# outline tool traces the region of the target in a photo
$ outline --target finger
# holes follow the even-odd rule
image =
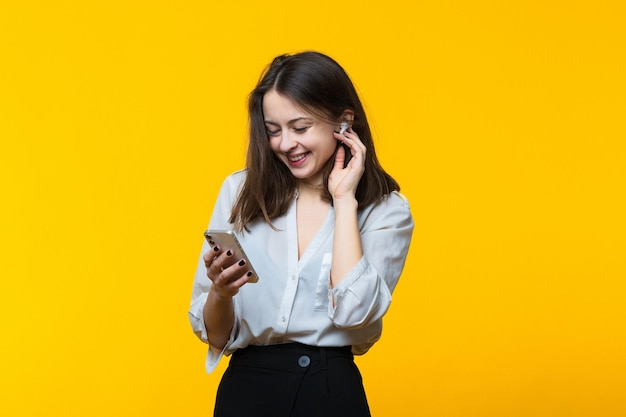
[[[232,282],[232,285],[236,287],[236,288],[240,288],[250,280],[254,274],[250,271],[248,271],[244,274],[238,279]]]
[[[215,271],[224,281],[229,282],[237,280],[249,270],[247,263],[244,259],[236,259],[232,257],[233,252],[229,250],[216,258],[216,259],[211,268],[211,272]]]
[[[207,274],[209,278],[213,283],[213,284],[222,288],[230,288],[232,283],[238,279],[239,279],[242,273],[233,273],[233,271],[228,268],[221,269],[215,269],[215,267],[212,267]]]
[[[224,252],[222,252],[218,255],[215,255],[210,263],[207,267],[207,274],[211,276],[215,276],[223,271],[228,267],[232,265],[236,262],[236,259],[232,259],[233,251],[229,249]]]
[[[218,245],[214,246],[211,249],[204,253],[204,256],[205,260],[212,258],[213,258],[221,253],[221,249]]]
[[[357,133],[351,128],[350,128],[343,134],[347,137],[359,139],[359,137]]]
[[[365,149],[365,146],[360,139],[360,138],[357,133],[351,130],[350,130],[345,132],[342,139],[346,145],[350,146],[352,148],[356,146],[357,147],[361,149]]]
[[[222,252],[222,250],[218,245],[214,246],[203,254],[203,260],[205,264],[206,267],[208,268]]]
[[[206,268],[208,269],[218,254],[220,249],[217,245],[211,249],[203,254],[203,260]]]
[[[336,139],[341,142],[342,142],[348,137],[344,134],[346,133],[333,132],[335,139]]]
[[[246,284],[253,277],[253,273],[249,271],[234,281],[227,281],[219,279],[217,285],[215,281],[212,283],[218,292],[228,294],[229,296],[233,296],[237,294],[242,286]]]
[[[339,146],[339,148],[338,148],[335,156],[334,169],[342,169],[344,168],[345,160],[345,149],[343,146]]]
[[[350,141],[350,144],[354,146],[355,149],[357,149],[362,152],[365,153],[366,149],[366,147],[358,135],[353,131],[348,132],[349,136],[347,136]]]
[[[354,165],[355,161],[364,161],[364,156],[366,152],[366,148],[364,144],[359,140],[357,135],[357,137],[347,137],[343,142],[350,150],[352,157],[349,165]]]

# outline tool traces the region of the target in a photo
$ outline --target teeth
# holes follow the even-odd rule
[[[300,154],[300,155],[293,157],[289,157],[288,159],[292,162],[296,162],[302,159],[307,155],[305,154]]]

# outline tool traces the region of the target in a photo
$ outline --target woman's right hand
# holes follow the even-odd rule
[[[204,262],[207,269],[207,276],[212,282],[214,291],[222,298],[232,298],[239,290],[251,278],[252,274],[247,267],[245,260],[241,259],[234,259],[232,250],[228,248],[222,248],[215,246],[203,255]]]

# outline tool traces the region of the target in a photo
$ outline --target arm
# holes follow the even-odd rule
[[[234,307],[232,297],[222,297],[215,291],[210,291],[203,309],[203,316],[209,344],[217,350],[223,350],[228,342],[234,323]]]
[[[208,276],[211,272],[204,257],[215,257],[214,252],[205,241],[203,248],[204,255],[200,257],[196,271],[192,293],[191,305],[189,311],[189,318],[194,333],[204,342],[209,344],[206,366],[208,374],[215,369],[226,347],[235,339],[238,332],[233,297],[220,291],[219,289]],[[245,268],[235,264],[243,274]],[[217,263],[212,266],[222,268]],[[228,273],[235,273],[234,269]]]
[[[234,259],[231,248],[221,248],[216,246],[204,254],[203,258],[207,271],[207,276],[212,282],[210,291],[208,293],[202,312],[208,341],[211,346],[220,350],[224,349],[230,338],[235,318],[233,298],[239,290],[239,288],[247,283],[251,276],[243,260]]]
[[[238,261],[227,254],[229,248],[220,248],[216,251],[204,240],[196,271],[192,290],[191,305],[189,311],[189,317],[193,331],[203,342],[209,343],[210,347],[207,362],[207,371],[210,372],[217,364],[223,350],[236,335],[237,330],[233,299],[235,292],[232,286],[228,289],[230,284],[242,286],[246,279],[242,280],[246,271],[245,266],[236,265]],[[241,182],[243,173],[236,173],[229,177],[223,184],[214,207],[209,228],[227,229],[231,227],[228,221],[231,207],[238,190],[238,186]],[[231,270],[221,272],[221,268],[229,265],[234,266]],[[209,276],[218,280],[217,285]]]
[[[339,283],[330,290],[329,316],[337,327],[348,328],[356,328],[365,326],[374,322],[382,317],[388,309],[391,302],[391,294],[395,287],[403,269],[408,252],[414,225],[407,201],[399,193],[393,193],[376,205],[362,210],[360,223],[363,256]]]
[[[335,132],[335,138],[341,141],[350,148],[352,158],[344,169],[345,151],[342,145],[337,151],[334,168],[329,177],[328,187],[333,199],[333,205],[335,213],[335,217],[330,286],[334,289],[354,267],[363,256],[363,251],[357,216],[358,203],[355,197],[357,187],[364,171],[366,149],[356,133],[351,128],[343,134]]]
[[[334,202],[335,220],[333,243],[333,252],[331,270],[331,278],[330,282],[331,288],[335,288],[341,281],[354,267],[363,256],[363,251],[357,216],[357,210],[358,202],[355,198],[338,200]]]
[[[359,220],[358,204],[354,194],[363,173],[366,150],[356,133],[350,130],[343,135],[336,133],[335,137],[349,147],[353,157],[344,169],[345,152],[342,146],[338,149],[333,170],[330,175],[328,187],[333,199],[335,218],[333,248],[329,282],[329,317],[338,328],[356,328],[368,325],[380,319],[388,309],[391,301],[391,293],[395,287],[405,262],[413,229],[413,222],[407,201],[398,193],[392,193],[377,205],[361,210],[363,218]]]

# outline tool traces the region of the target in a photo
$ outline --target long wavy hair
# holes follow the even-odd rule
[[[266,93],[273,90],[295,102],[298,106],[324,120],[339,124],[345,111],[350,109],[355,115],[351,126],[366,147],[365,170],[356,191],[356,198],[360,207],[375,203],[393,191],[399,191],[399,184],[383,170],[376,156],[372,135],[365,112],[352,81],[342,67],[333,59],[319,52],[308,51],[300,53],[280,55],[264,70],[257,85],[250,95],[248,103],[249,121],[249,143],[246,162],[247,175],[231,213],[229,220],[239,232],[247,228],[248,224],[260,217],[273,227],[272,220],[286,213],[297,187],[297,181],[290,171],[271,150],[263,113],[263,99]],[[332,199],[327,186],[329,176],[334,164],[334,156],[324,166],[322,198],[332,204]],[[350,152],[345,152],[348,160]]]

